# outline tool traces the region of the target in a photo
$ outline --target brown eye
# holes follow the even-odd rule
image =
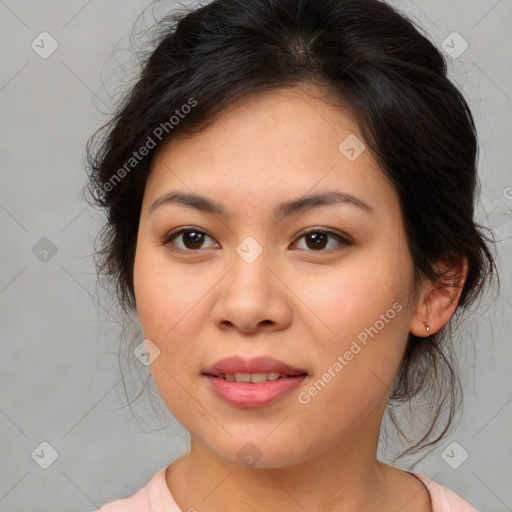
[[[189,228],[185,229],[182,229],[167,236],[163,243],[165,246],[170,244],[177,247],[177,250],[186,251],[191,251],[203,249],[202,245],[204,244],[206,238],[211,238],[204,232],[196,229]],[[181,245],[173,241],[175,240],[182,243]]]
[[[311,233],[306,236],[306,244],[308,248],[317,249],[324,249],[327,244],[328,240],[328,234],[321,232]]]
[[[339,249],[341,247],[352,245],[349,241],[340,235],[334,232],[325,230],[315,229],[302,234],[300,238],[305,240],[307,250],[311,250],[317,252],[328,252]],[[332,245],[325,251],[331,237],[338,241],[337,248],[335,243],[333,249]]]

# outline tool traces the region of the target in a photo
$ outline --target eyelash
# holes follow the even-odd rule
[[[325,250],[323,249],[317,251],[309,249],[299,249],[307,252],[329,254],[340,250],[345,247],[353,245],[353,243],[343,236],[333,231],[322,228],[312,228],[307,231],[302,233],[298,237],[299,240],[308,235],[321,233],[331,236],[337,239],[340,243],[338,247]],[[177,231],[169,232],[161,243],[165,246],[173,245],[172,240],[182,234],[189,232],[197,233],[209,236],[205,231],[191,227],[186,228],[182,228]],[[185,253],[191,253],[204,251],[206,249],[191,249],[169,248],[170,251]]]

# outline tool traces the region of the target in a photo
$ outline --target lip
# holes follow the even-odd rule
[[[217,396],[229,404],[241,408],[254,408],[266,406],[290,392],[301,384],[306,377],[306,375],[282,378],[272,381],[267,381],[259,383],[242,383],[225,381],[222,378],[206,375],[211,387]]]
[[[305,370],[293,367],[283,362],[273,358],[265,356],[261,356],[248,359],[237,356],[224,358],[219,360],[204,371],[203,374],[214,376],[222,374],[249,373],[261,373],[276,372],[296,376],[308,373]]]
[[[210,366],[203,374],[208,381],[214,393],[225,402],[239,408],[254,408],[267,406],[290,392],[301,384],[307,376],[307,372],[299,368],[293,367],[281,361],[268,357],[259,357],[248,359],[234,356],[222,359]],[[288,375],[289,377],[257,383],[242,383],[227,381],[216,376],[223,374],[248,373],[267,373],[276,372]]]

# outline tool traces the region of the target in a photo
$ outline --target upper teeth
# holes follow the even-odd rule
[[[277,372],[268,372],[264,373],[246,373],[224,374],[218,376],[226,381],[235,382],[247,382],[257,383],[264,382],[268,380],[270,381],[288,377],[288,375]]]

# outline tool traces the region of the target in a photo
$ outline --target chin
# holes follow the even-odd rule
[[[225,443],[202,443],[214,454],[219,458],[228,463],[241,468],[244,467],[250,469],[274,469],[287,467],[301,462],[301,453],[297,449],[297,443],[292,443],[287,445],[284,437],[277,436],[272,440],[267,437],[270,431],[266,431],[255,436],[245,435],[234,436],[234,438],[227,439]],[[303,459],[307,458],[306,454],[302,454]],[[292,439],[288,435],[286,439]]]

